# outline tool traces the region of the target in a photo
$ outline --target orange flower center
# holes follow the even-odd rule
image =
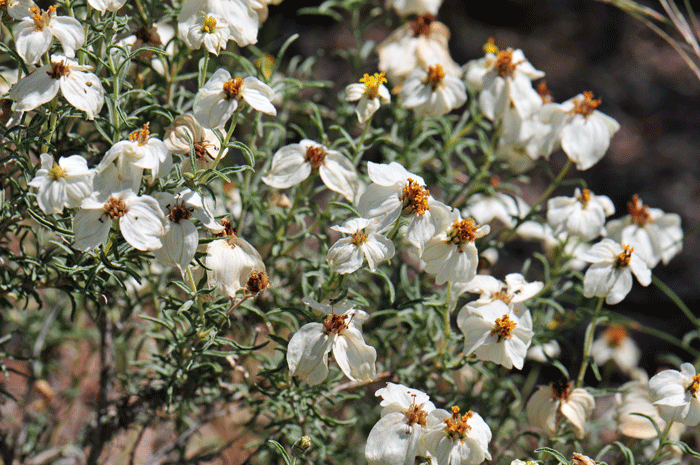
[[[108,215],[114,220],[118,219],[125,215],[128,211],[124,201],[120,198],[115,197],[111,197],[104,205],[105,210],[107,215]]]
[[[629,266],[631,258],[632,252],[634,251],[634,247],[627,245],[623,245],[623,252],[618,255],[616,259],[615,265],[617,268]]]
[[[323,147],[319,146],[309,146],[306,151],[305,160],[310,163],[313,168],[317,168],[323,163],[326,153]]]
[[[467,423],[469,419],[473,417],[473,413],[471,410],[463,415],[459,416],[460,409],[456,406],[451,407],[452,413],[452,417],[445,418],[444,420],[446,427],[447,434],[451,436],[454,439],[459,439],[463,440],[471,429],[471,427]]]
[[[592,113],[601,103],[601,99],[593,99],[593,92],[587,91],[583,92],[584,98],[583,100],[575,99],[573,100],[574,108],[571,112],[572,115],[580,114],[586,117]]]
[[[548,88],[545,80],[541,80],[538,85],[536,89],[542,100],[543,104],[551,103],[555,101],[552,93]]]
[[[413,402],[405,413],[407,420],[407,424],[411,425],[414,424],[418,424],[422,426],[426,426],[428,412],[422,409],[422,404],[418,406],[415,402],[415,395],[413,395],[414,398]]]
[[[367,240],[368,235],[359,231],[355,231],[351,236],[352,242],[357,246],[364,244]]]
[[[407,214],[414,212],[420,215],[422,215],[430,209],[428,202],[430,192],[411,178],[407,178],[407,185],[403,187],[403,205],[404,211],[409,210]]]
[[[54,163],[52,168],[49,171],[49,175],[52,180],[56,181],[67,176],[67,174],[66,170],[59,166],[58,164]]]
[[[632,200],[627,204],[629,213],[633,222],[640,226],[644,226],[645,224],[654,222],[651,218],[648,210],[648,206],[642,204],[637,194],[634,194]]]
[[[42,31],[50,22],[51,16],[56,12],[56,5],[51,5],[48,10],[44,11],[40,10],[37,6],[33,7],[29,10],[32,15],[32,19],[35,24],[35,31]]]
[[[349,322],[344,321],[350,317],[347,314],[339,315],[332,314],[327,316],[323,324],[324,324],[326,334],[330,334],[333,333],[338,334],[345,329],[348,329]]]
[[[223,86],[223,90],[228,100],[240,98],[239,94],[244,83],[243,79],[239,77],[234,78],[236,79],[229,79]]]
[[[628,333],[624,327],[617,325],[610,325],[603,334],[603,338],[604,338],[609,347],[616,348],[614,347],[619,347],[622,342],[628,337]]]
[[[51,71],[47,71],[47,73],[51,78],[55,79],[59,79],[70,74],[70,68],[66,60],[58,62],[52,62],[52,67]]]
[[[510,304],[512,300],[513,296],[506,291],[500,289],[497,293],[493,294],[492,299],[493,300],[491,301],[500,300],[507,304]]]
[[[142,128],[135,131],[129,135],[129,140],[133,142],[137,142],[140,147],[148,143],[150,131],[149,133],[149,127],[150,123],[145,123]]]
[[[564,402],[568,400],[570,395],[570,384],[567,380],[562,378],[562,379],[556,381],[552,383],[553,397],[559,399]]]
[[[414,38],[423,35],[427,36],[430,32],[430,27],[435,18],[433,15],[427,14],[417,16],[416,20],[408,23],[413,31]]]
[[[692,383],[688,386],[687,390],[694,396],[696,395],[699,390],[700,392],[700,374],[696,374],[692,379]]]
[[[450,242],[460,245],[475,241],[478,226],[472,218],[468,218],[461,220],[454,220],[453,224],[448,228],[447,233]]]
[[[511,320],[507,314],[505,314],[500,318],[495,319],[495,325],[491,332],[491,335],[498,335],[498,342],[508,339],[512,338],[512,332],[517,325],[515,321]]]
[[[433,66],[429,66],[427,80],[424,84],[430,85],[433,91],[435,91],[445,78],[445,72],[443,68],[439,63]]]
[[[586,189],[581,190],[581,195],[577,197],[578,201],[583,204],[584,208],[586,207],[591,198],[591,195],[590,190]]]
[[[517,62],[513,62],[513,55],[511,50],[499,50],[496,55],[496,62],[495,66],[498,74],[502,77],[512,76],[514,72],[517,67],[523,61]]]

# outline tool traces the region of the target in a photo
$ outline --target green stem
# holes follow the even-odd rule
[[[654,454],[648,463],[651,464],[658,458],[661,453],[671,428],[675,421],[670,421],[663,432],[659,442],[659,446]]]
[[[209,52],[207,51],[204,57],[204,61],[203,65],[199,71],[200,71],[199,75],[198,86],[199,88],[203,87],[204,84],[206,80],[210,56],[209,58]]]
[[[451,322],[450,301],[452,286],[452,282],[448,281],[443,318],[444,332],[444,339],[439,352],[441,356],[443,354],[446,348],[451,337]]]
[[[191,266],[187,266],[187,273],[190,284],[192,291],[192,299],[197,303],[200,315],[203,323],[204,321],[204,310],[200,299],[197,299],[197,287],[191,270]]]
[[[212,171],[216,168],[223,156],[233,135],[237,123],[239,112],[235,112],[225,138],[221,146],[221,149],[218,154],[217,157],[212,164],[211,169]],[[207,177],[202,181],[205,183],[210,179]]]
[[[582,363],[577,380],[576,387],[581,387],[583,384],[585,374],[589,363],[590,353],[595,331],[604,301],[604,297],[599,297],[599,298],[591,323],[591,327],[586,339],[584,347],[584,351]]]
[[[684,314],[693,324],[696,328],[700,329],[700,321],[673,290],[664,283],[656,276],[652,275],[652,283],[660,290],[669,297]]]
[[[51,114],[49,124],[49,131],[45,138],[45,140],[41,147],[41,153],[46,153],[49,147],[51,139],[55,131],[57,124],[58,116],[57,107],[58,95],[51,101],[50,108]]]
[[[361,159],[363,154],[364,154],[363,145],[367,135],[371,128],[372,119],[373,115],[365,122],[365,127],[356,146],[356,151],[353,157],[353,163],[356,168]]]

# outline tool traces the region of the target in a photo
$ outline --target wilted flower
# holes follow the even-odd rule
[[[217,287],[220,292],[232,299],[238,291],[246,289],[250,277],[256,273],[265,272],[266,268],[258,251],[248,242],[235,234],[229,226],[225,232],[232,237],[225,239],[220,239],[210,242],[207,247],[207,255],[205,263],[207,268],[208,283],[210,287]]]
[[[585,273],[584,280],[584,296],[588,298],[593,297],[604,297],[607,304],[616,304],[623,300],[632,288],[632,274],[633,272],[640,284],[647,287],[651,282],[651,272],[640,256],[634,253],[634,248],[628,245],[621,245],[610,239],[603,239],[602,241],[592,246],[589,250],[577,257],[592,264]]]
[[[219,154],[221,145],[218,139],[212,130],[202,127],[191,113],[178,116],[171,125],[165,128],[165,133],[164,142],[166,146],[171,152],[185,157],[185,165],[189,166],[188,162],[189,158],[190,150],[193,149],[198,170],[210,167]],[[224,149],[225,154],[228,149]]]
[[[696,374],[695,367],[689,363],[683,363],[680,371],[674,370],[665,370],[658,373],[649,380],[649,387],[654,404],[659,408],[661,417],[665,420],[679,422],[689,426],[695,426],[700,423],[700,374]]]
[[[642,352],[623,326],[615,325],[611,325],[602,333],[601,337],[595,340],[591,347],[591,355],[598,366],[602,366],[609,361],[612,360],[619,369],[624,373],[629,374],[636,368]]]
[[[287,361],[291,374],[313,385],[321,383],[328,376],[328,354],[332,349],[333,355],[344,374],[353,381],[372,381],[376,375],[375,363],[376,359],[376,350],[364,342],[360,326],[369,316],[366,312],[354,309],[352,304],[346,301],[339,304],[321,304],[305,296],[302,302],[327,315],[323,323],[308,323],[293,335],[287,347]]]
[[[94,170],[88,169],[86,160],[81,155],[75,155],[68,157],[61,157],[57,164],[49,154],[44,153],[40,155],[41,163],[41,168],[37,170],[36,175],[27,185],[37,188],[37,202],[41,210],[47,214],[62,213],[64,208],[75,208],[79,206],[84,198],[92,193]]]
[[[342,226],[330,227],[334,230],[351,236],[339,240],[328,250],[327,259],[333,270],[340,274],[348,274],[358,270],[366,259],[370,270],[374,272],[376,268],[376,264],[384,260],[388,260],[394,256],[395,250],[393,242],[375,231],[370,225],[370,221],[364,218],[356,218],[348,221]]]
[[[68,102],[76,108],[87,113],[88,119],[92,120],[100,111],[104,102],[104,91],[99,78],[95,74],[88,72],[93,67],[80,64],[61,55],[53,55],[51,59],[51,63],[41,67],[18,81],[10,90],[10,98],[17,101],[16,111],[30,111],[50,101],[61,91]]]
[[[479,300],[468,304],[473,307],[489,304],[496,300],[500,300],[517,311],[527,311],[523,303],[533,297],[541,291],[545,284],[539,281],[528,283],[522,275],[518,273],[511,273],[506,276],[504,283],[491,276],[485,275],[477,275],[471,281],[464,283],[457,283],[453,286],[452,293],[455,299],[464,292],[475,293],[480,293]]]
[[[308,178],[313,169],[317,169],[323,182],[330,190],[340,193],[349,201],[353,202],[359,187],[359,183],[356,170],[351,161],[337,151],[329,150],[324,146],[308,139],[304,139],[297,144],[292,144],[282,147],[274,154],[269,172],[262,180],[265,184],[278,189],[284,189],[295,185]]]
[[[400,384],[387,383],[387,387],[377,390],[375,395],[384,398],[380,404],[383,408],[380,419],[373,427],[368,436],[367,441],[365,455],[369,465],[410,465],[414,463],[420,444],[424,429],[427,425],[428,416],[435,408],[428,395],[418,390],[410,388]]]
[[[487,304],[477,306],[467,305],[461,310],[457,318],[458,326],[465,336],[464,354],[469,355],[473,353],[481,360],[497,363],[509,369],[513,368],[522,369],[527,350],[530,345],[533,334],[532,318],[528,310],[518,313],[502,300],[495,300]]]
[[[526,408],[528,419],[531,424],[544,430],[550,438],[555,436],[557,427],[557,421],[561,416],[566,417],[574,428],[579,439],[583,439],[585,424],[593,411],[595,404],[594,398],[582,388],[570,389],[569,381],[561,380],[556,382],[551,386],[540,386],[527,403]]]
[[[681,228],[681,219],[679,215],[674,213],[664,213],[661,209],[650,208],[641,201],[636,193],[627,205],[629,214],[619,219],[609,221],[606,225],[609,237],[617,241],[631,245],[644,260],[651,269],[661,261],[665,265],[682,250],[683,232]]]

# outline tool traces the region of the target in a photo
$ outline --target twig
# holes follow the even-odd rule
[[[105,428],[102,420],[103,416],[108,415],[108,395],[111,389],[113,372],[112,347],[112,323],[106,311],[102,311],[98,323],[101,336],[100,359],[101,368],[100,373],[99,390],[97,402],[97,408],[96,425],[93,433],[92,446],[86,462],[89,465],[97,465],[99,457],[103,449],[105,444],[112,436],[111,431],[106,431],[110,428]]]

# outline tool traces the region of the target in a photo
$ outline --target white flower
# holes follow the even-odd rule
[[[334,230],[351,236],[339,240],[328,250],[327,259],[333,270],[340,274],[352,273],[360,268],[366,257],[370,271],[375,272],[377,263],[392,258],[395,252],[393,242],[373,230],[370,226],[370,221],[364,218],[356,218],[348,221],[342,226],[330,227]]]
[[[37,201],[40,208],[45,214],[62,213],[64,208],[75,208],[79,206],[84,198],[92,193],[94,170],[88,169],[86,160],[81,155],[75,155],[68,157],[61,157],[57,164],[49,154],[44,153],[40,155],[41,163],[41,168],[37,170],[36,175],[27,185],[37,188]]]
[[[409,172],[396,161],[389,164],[379,164],[368,162],[368,174],[372,183],[366,189],[358,201],[358,211],[363,217],[373,221],[378,232],[383,232],[391,228],[401,216],[411,217],[407,230],[406,235],[409,242],[421,251],[426,241],[432,237],[435,231],[435,227],[430,210],[437,202],[431,197],[422,177]]]
[[[436,409],[428,395],[420,391],[399,384],[387,383],[387,387],[377,390],[375,395],[384,398],[380,404],[383,408],[380,419],[373,427],[368,436],[366,445],[365,456],[369,465],[412,465],[419,450],[423,430],[427,425],[428,414]]]
[[[526,117],[522,117],[515,107],[507,107],[502,115],[501,130],[495,154],[496,159],[507,162],[511,170],[516,173],[522,173],[530,169],[540,157],[548,158],[552,151],[551,141],[552,137],[552,126],[541,119],[540,111],[536,111]]]
[[[464,354],[469,356],[472,352],[481,360],[497,363],[509,369],[514,366],[518,369],[522,369],[525,357],[533,335],[532,326],[532,319],[529,311],[525,310],[519,314],[502,300],[494,300],[493,302],[479,306],[466,305],[459,313],[457,319],[458,326],[465,336]]]
[[[519,218],[524,218],[528,213],[530,209],[529,205],[520,197],[513,195],[509,195],[502,192],[496,192],[490,195],[479,193],[472,195],[469,199],[465,208],[462,212],[464,216],[471,216],[479,223],[489,223],[495,219],[499,220],[505,225],[510,228],[515,227]]]
[[[430,412],[427,419],[427,427],[422,440],[427,453],[433,465],[477,465],[486,460],[491,460],[491,456],[488,450],[488,444],[492,436],[491,430],[479,414],[470,410],[461,416],[459,407],[453,406],[451,414],[444,409],[436,409]]]
[[[372,381],[376,375],[375,363],[376,359],[376,350],[364,342],[360,326],[369,316],[366,312],[354,309],[351,303],[345,302],[336,305],[322,304],[305,297],[302,302],[327,315],[323,323],[308,323],[295,333],[289,342],[287,350],[287,361],[291,374],[312,385],[320,384],[328,376],[328,354],[332,349],[333,355],[344,374],[352,380],[365,382]]]
[[[87,113],[88,119],[92,120],[100,111],[104,102],[104,92],[100,80],[95,74],[88,72],[92,67],[80,64],[61,55],[55,55],[51,57],[51,63],[41,67],[17,82],[10,90],[10,98],[18,102],[16,110],[21,111],[30,111],[52,100],[58,94],[59,88],[67,101],[76,108]]]
[[[665,420],[679,422],[689,426],[697,426],[700,422],[700,374],[696,374],[694,366],[689,363],[683,363],[680,371],[674,370],[666,370],[658,373],[650,379],[649,384],[651,395],[655,405],[659,408],[661,417]]]
[[[681,228],[681,219],[679,215],[672,213],[665,213],[661,210],[644,205],[636,193],[628,204],[629,214],[619,219],[609,221],[606,226],[610,238],[633,246],[638,254],[642,257],[650,268],[655,267],[660,260],[665,265],[682,250],[683,232]]]
[[[553,339],[544,343],[531,345],[527,352],[527,357],[525,358],[543,363],[550,363],[550,361],[558,358],[561,353],[560,344],[555,340]]]
[[[657,438],[657,433],[653,424],[649,419],[636,414],[642,414],[652,418],[661,431],[665,430],[666,423],[660,416],[658,407],[653,404],[649,388],[649,383],[645,372],[642,372],[642,379],[629,382],[624,385],[620,388],[621,392],[615,395],[616,409],[615,414],[615,418],[617,422],[617,430],[622,434],[626,436],[641,439],[650,439]]]
[[[227,229],[226,233],[231,236],[227,239],[221,239],[210,242],[207,247],[207,255],[205,263],[207,268],[208,283],[210,287],[217,287],[222,294],[233,298],[239,290],[247,289],[251,278],[255,280],[260,274],[267,272],[259,252],[248,242],[234,234],[232,230]]]
[[[378,109],[382,103],[386,104],[390,103],[391,97],[389,91],[383,84],[387,82],[383,73],[376,73],[372,76],[366,74],[360,79],[359,83],[354,83],[347,86],[345,90],[347,101],[359,101],[355,111],[360,123],[367,122]]]
[[[395,31],[376,48],[379,58],[378,70],[385,73],[390,82],[394,85],[400,85],[415,68],[425,68],[432,63],[440,63],[448,74],[455,76],[461,76],[462,70],[451,58],[448,46],[448,42],[450,35],[449,29],[443,24],[437,21],[430,15],[422,15],[411,21],[406,23]]]
[[[560,196],[550,199],[547,204],[547,220],[557,234],[564,229],[571,234],[575,234],[587,241],[606,235],[605,218],[615,213],[615,206],[607,196],[595,195],[589,190],[576,188],[573,198]]]
[[[184,156],[185,160],[185,166],[189,167],[189,160],[190,150],[194,151],[195,160],[198,169],[204,169],[209,167],[219,154],[221,145],[218,139],[212,130],[202,127],[191,113],[178,116],[171,125],[165,128],[164,144],[172,153]],[[227,151],[225,148],[223,157]]]
[[[88,0],[88,4],[93,8],[103,13],[106,11],[117,11],[126,4],[126,0]]]
[[[478,226],[472,218],[461,219],[459,211],[439,207],[431,209],[435,224],[436,235],[426,243],[421,257],[426,263],[425,271],[436,276],[436,284],[443,284],[448,281],[453,282],[467,282],[475,278],[478,262],[478,253],[473,240],[483,237],[490,232],[490,225]]]
[[[131,35],[120,40],[111,48],[110,52],[116,65],[121,66],[125,60],[136,61],[149,62],[154,71],[163,76],[168,76],[170,72],[169,65],[160,54],[147,50],[140,51],[143,47],[160,48],[164,47],[165,55],[171,57],[175,55],[175,42],[173,39],[175,35],[175,30],[169,22],[164,20],[149,27],[141,26]]]
[[[567,381],[563,380],[555,382],[552,386],[540,386],[527,403],[526,408],[528,419],[531,424],[544,430],[550,438],[555,436],[557,428],[557,421],[561,416],[566,417],[574,428],[578,438],[582,439],[584,435],[585,424],[592,413],[595,406],[594,398],[582,388],[571,389]]]
[[[193,260],[199,243],[199,235],[196,227],[189,218],[194,217],[212,232],[217,233],[224,231],[224,227],[216,221],[199,194],[188,189],[184,189],[177,194],[163,193],[155,194],[169,224],[168,232],[162,237],[163,247],[154,251],[155,258],[167,266],[178,266],[182,272]]]
[[[13,28],[17,52],[26,64],[37,64],[43,55],[49,51],[54,36],[58,38],[63,48],[65,56],[71,58],[75,57],[75,50],[81,48],[85,41],[85,35],[83,27],[78,20],[65,16],[55,16],[56,6],[52,4],[47,11],[42,11],[36,5],[30,8],[30,16],[24,18]]]
[[[158,203],[153,197],[147,195],[139,196],[122,182],[119,182],[114,169],[110,169],[95,178],[95,186],[96,190],[93,194],[82,201],[81,208],[75,215],[73,227],[75,235],[74,247],[79,250],[86,251],[92,250],[105,242],[108,238],[113,221],[118,221],[121,234],[128,243],[136,249],[144,251],[154,250],[162,247],[161,237],[165,234],[167,227],[164,216]]]
[[[202,15],[190,28],[185,38],[183,39],[190,50],[199,50],[203,44],[209,52],[218,56],[220,49],[226,49],[226,45],[230,37],[230,30],[228,25],[222,18],[217,15],[212,14],[210,15]]]
[[[5,12],[6,11],[10,17],[16,20],[21,20],[26,17],[31,15],[31,8],[35,7],[36,5],[33,0],[7,0],[0,4],[0,19],[2,19]]]
[[[184,0],[182,4],[180,13],[178,17],[178,34],[181,39],[186,42],[186,36],[191,28],[200,16],[202,11],[221,17],[228,26],[231,38],[241,47],[257,42],[257,34],[260,21],[258,12],[264,5],[257,0]]]
[[[456,76],[446,74],[441,64],[435,64],[428,67],[427,71],[421,68],[416,68],[406,79],[400,91],[403,107],[413,109],[417,115],[441,116],[465,104],[467,100],[466,88],[462,80]]]
[[[595,109],[601,104],[601,99],[594,99],[592,92],[585,92],[561,104],[547,104],[542,110],[543,115],[549,113],[548,117],[542,117],[551,124],[556,141],[567,155],[576,165],[578,170],[585,170],[593,166],[602,158],[609,147],[612,136],[619,130],[620,126],[616,120]]]
[[[586,252],[580,255],[579,258],[592,264],[585,273],[584,280],[584,296],[588,298],[593,297],[605,297],[605,302],[611,305],[621,302],[632,288],[632,274],[633,272],[640,284],[647,287],[651,282],[651,272],[640,256],[634,253],[634,248],[627,245],[621,245],[610,239],[603,239],[602,241],[594,245]]]
[[[274,154],[269,172],[262,180],[265,184],[278,189],[284,189],[298,184],[309,176],[313,169],[318,169],[321,179],[330,190],[340,193],[349,201],[353,201],[359,188],[359,182],[355,168],[351,161],[337,151],[329,150],[324,146],[308,139],[304,139],[297,144],[292,144],[282,147]]]
[[[512,105],[522,118],[527,118],[542,106],[542,98],[532,86],[531,81],[543,77],[544,73],[535,69],[525,57],[520,49],[498,50],[494,45],[491,53],[487,53],[481,69],[485,70],[476,86],[481,88],[479,99],[480,107],[485,116],[494,121],[500,121],[508,108]],[[473,71],[468,70],[468,79],[475,79]]]
[[[400,16],[406,16],[411,14],[422,15],[427,13],[435,16],[437,13],[443,0],[386,0],[387,7],[393,8]]]
[[[143,169],[150,169],[153,179],[167,175],[172,167],[172,159],[171,152],[161,140],[150,135],[148,122],[143,127],[130,134],[128,139],[116,143],[109,149],[102,160],[96,168],[98,173],[103,171],[115,161],[119,179],[132,179],[134,183],[134,188],[137,189],[141,179]]]
[[[456,298],[464,292],[479,293],[480,296],[478,300],[469,304],[472,306],[479,306],[488,304],[496,300],[500,300],[513,308],[517,311],[522,311],[526,310],[523,303],[540,292],[544,286],[543,282],[536,281],[529,284],[522,275],[518,273],[511,273],[506,276],[504,283],[491,276],[483,275],[477,275],[471,281],[464,283],[457,283],[453,286],[452,293]]]
[[[196,95],[193,107],[193,113],[200,124],[206,128],[221,129],[230,118],[236,110],[241,99],[245,100],[252,108],[272,116],[276,115],[276,110],[270,100],[275,97],[273,90],[255,77],[249,76],[244,79],[239,77],[232,78],[229,72],[221,68],[214,73]]]
[[[549,257],[560,257],[562,268],[570,270],[581,270],[587,266],[587,263],[580,258],[582,254],[589,250],[591,245],[577,236],[573,236],[564,231],[556,235],[549,224],[532,221],[524,221],[516,230],[518,236],[526,240],[534,240],[542,242],[546,252]]]
[[[624,327],[617,325],[610,325],[602,334],[602,336],[594,341],[591,347],[591,355],[598,366],[602,366],[610,360],[616,364],[623,373],[629,374],[636,368],[641,356],[641,352],[638,346],[628,334]]]

